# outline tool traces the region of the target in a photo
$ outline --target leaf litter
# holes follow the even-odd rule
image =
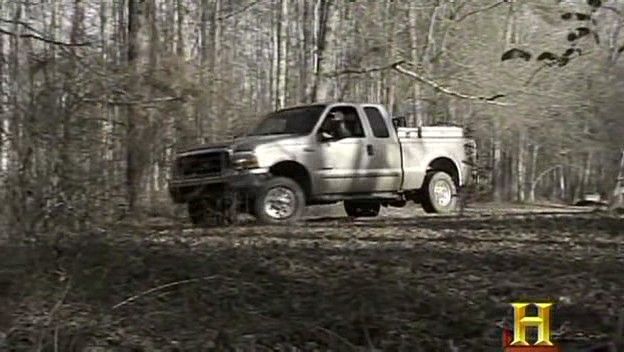
[[[1,313],[2,344],[10,350],[39,348],[52,351],[80,347],[114,351],[126,348],[142,351],[280,350],[305,351],[448,351],[450,346],[459,351],[499,351],[501,331],[496,323],[511,318],[510,302],[519,299],[554,300],[554,328],[559,339],[588,344],[612,339],[617,332],[624,288],[624,219],[605,214],[572,212],[532,213],[524,209],[471,213],[464,217],[407,216],[401,215],[363,221],[344,218],[312,219],[294,227],[242,225],[228,228],[206,229],[181,228],[178,224],[112,229],[103,234],[69,236],[53,250],[45,243],[34,247],[6,246],[0,249],[4,261],[0,279],[3,301],[10,302]],[[61,280],[58,271],[71,280],[70,288]]]

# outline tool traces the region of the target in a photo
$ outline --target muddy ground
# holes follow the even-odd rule
[[[312,210],[312,216],[294,227],[269,227],[250,224],[218,229],[190,229],[183,220],[148,219],[114,228],[95,228],[82,234],[50,234],[55,243],[0,246],[0,350],[79,351],[240,351],[371,351],[501,351],[501,325],[512,319],[511,300],[549,300],[555,302],[553,330],[561,343],[578,346],[616,340],[624,325],[624,219],[619,216],[577,208],[540,208],[483,206],[470,209],[464,217],[429,216],[412,207],[385,213],[378,219],[353,221],[334,211]]]

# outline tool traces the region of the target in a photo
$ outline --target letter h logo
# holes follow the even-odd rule
[[[559,347],[552,344],[551,339],[550,321],[551,317],[552,303],[511,303],[514,310],[514,316],[513,339],[510,339],[509,332],[504,333],[504,348],[505,352],[560,352]],[[527,328],[532,327],[537,329],[537,340],[532,344],[527,341]],[[527,316],[526,308],[531,305],[537,306],[537,316]]]

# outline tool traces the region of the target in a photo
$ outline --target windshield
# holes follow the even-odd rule
[[[250,136],[259,135],[291,134],[304,135],[311,133],[325,107],[324,105],[309,106],[277,111],[269,114],[249,133]]]

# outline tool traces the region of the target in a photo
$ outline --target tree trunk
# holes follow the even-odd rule
[[[287,67],[288,31],[289,27],[288,14],[288,0],[280,0],[280,13],[277,25],[277,44],[276,48],[277,52],[277,63],[276,67],[277,71],[276,77],[277,81],[276,88],[276,98],[275,105],[277,109],[283,108],[286,104],[287,94]]]
[[[5,176],[8,169],[8,153],[9,148],[7,131],[9,130],[7,117],[5,115],[5,101],[3,96],[0,99],[0,186],[4,187],[6,181]],[[5,78],[5,62],[7,62],[4,51],[4,36],[0,36],[0,77]],[[5,92],[4,79],[0,79],[0,92]],[[0,1],[0,15],[3,15],[3,3]]]
[[[526,149],[525,146],[527,137],[524,128],[519,131],[518,151],[517,162],[517,186],[518,184],[517,200],[524,203],[526,194],[525,192],[526,184],[526,176],[525,157],[525,153]]]
[[[339,19],[339,13],[333,0],[322,0],[322,19],[320,27],[321,34],[319,39],[317,65],[318,69],[315,76],[316,86],[313,95],[313,101],[326,101],[331,100],[334,93],[334,79],[326,76],[330,72],[335,68],[333,60],[336,48],[336,38],[335,27]]]
[[[299,7],[301,15],[301,21],[298,22],[300,51],[299,59],[300,63],[299,80],[299,91],[298,102],[303,103],[307,101],[306,93],[307,83],[310,79],[309,73],[310,67],[310,54],[312,46],[311,43],[312,39],[312,34],[310,30],[309,22],[313,16],[310,16],[310,7],[307,0],[299,0]]]
[[[128,207],[128,211],[131,213],[135,211],[137,198],[141,182],[142,167],[140,157],[142,146],[139,141],[140,131],[140,125],[139,111],[133,104],[129,104],[126,110],[127,116],[126,159],[126,187]],[[127,61],[131,76],[129,92],[136,94],[139,90],[140,86],[139,81],[139,64],[141,53],[141,49],[140,32],[142,24],[142,0],[128,0],[128,38]]]
[[[200,87],[208,87],[207,80],[207,74],[209,58],[208,56],[209,40],[208,33],[209,9],[208,0],[201,0],[200,7],[201,5],[200,34],[200,56],[199,79],[199,83]],[[196,138],[199,142],[204,136],[204,122],[208,113],[208,94],[206,91],[202,90],[199,94],[195,111],[195,118]]]
[[[559,198],[561,201],[565,201],[566,197],[566,185],[565,170],[563,166],[559,168]]]
[[[211,122],[210,137],[213,142],[218,134],[218,128],[222,125],[218,119],[220,109],[216,103],[219,99],[221,74],[220,70],[221,54],[221,45],[222,35],[221,20],[218,18],[221,11],[221,0],[215,0],[212,21],[212,45],[211,72],[213,79],[213,83],[211,84],[210,105],[210,115],[209,117]]]
[[[184,13],[185,9],[183,4],[184,0],[177,0],[176,4],[177,20],[177,38],[176,53],[179,58],[183,58],[185,49],[184,32]]]
[[[396,4],[393,0],[386,4],[387,8],[386,15],[386,23],[388,23],[388,27],[386,31],[388,45],[389,55],[388,61],[394,60],[396,50],[395,45],[395,23],[394,18],[396,15]],[[391,116],[394,113],[395,97],[395,87],[394,72],[390,70],[384,72],[386,85],[386,106]]]
[[[492,131],[492,160],[491,171],[492,169],[491,179],[493,191],[493,195],[494,201],[498,202],[502,201],[504,192],[503,183],[502,156],[500,134],[500,121],[495,116]]]
[[[535,198],[536,178],[535,180],[537,169],[537,159],[539,151],[539,145],[535,144],[532,145],[531,162],[530,187],[529,200],[529,202],[533,203],[535,202]]]
[[[624,209],[624,148],[622,151],[618,173],[615,184],[610,201],[611,208],[615,208]]]
[[[417,9],[418,3],[416,2],[410,2],[409,13],[410,36],[411,42],[410,48],[412,61],[418,61],[419,53],[418,49],[419,45],[418,14],[421,11]],[[413,93],[412,91],[413,107],[412,126],[422,126],[424,121],[424,100],[423,102],[421,83],[416,80],[413,80]]]

